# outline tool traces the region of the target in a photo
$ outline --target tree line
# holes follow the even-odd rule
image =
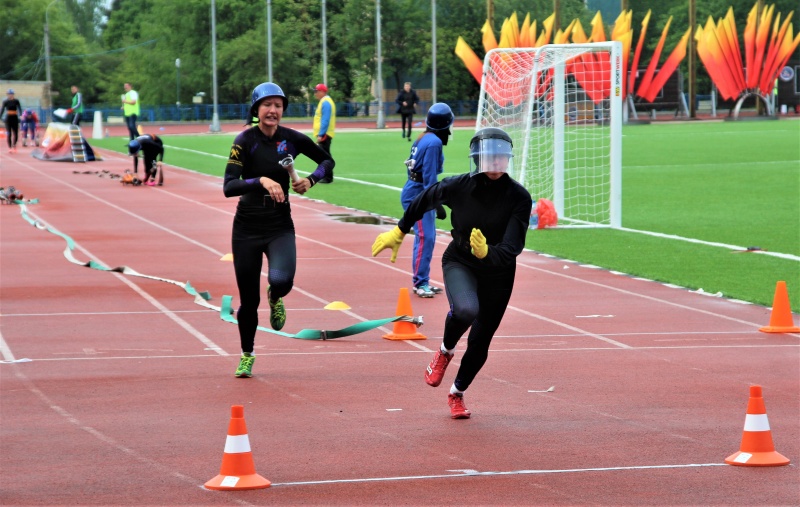
[[[79,85],[87,103],[118,104],[124,82],[129,82],[140,92],[143,104],[156,105],[192,102],[192,97],[202,91],[210,101],[212,84],[211,0],[98,0],[0,0],[0,11],[4,12],[0,34],[0,79],[42,81],[46,79],[44,28],[46,19],[49,30],[52,84],[55,106],[69,104],[71,85]],[[218,103],[248,103],[252,89],[268,77],[266,0],[215,0]],[[371,101],[370,86],[376,75],[376,0],[325,0],[327,83],[334,101]],[[313,102],[312,86],[322,80],[322,0],[271,0],[272,76],[293,102]],[[381,0],[382,70],[386,89],[400,89],[404,80],[420,77],[430,79],[432,68],[431,0]],[[482,57],[482,27],[487,18],[487,3],[483,0],[436,0],[436,38],[437,99],[441,101],[476,100],[480,89],[453,51],[460,35]],[[633,13],[634,38],[638,38],[641,22],[649,8],[653,11],[647,34],[647,46],[651,53],[669,16],[674,16],[667,47],[673,47],[688,26],[687,0],[628,0]],[[540,22],[552,13],[553,0],[493,0],[495,34],[499,34],[503,20],[515,12],[521,21],[527,13]],[[697,3],[697,23],[704,23],[708,16],[718,19],[733,5],[740,36],[754,0],[706,0]],[[587,10],[583,0],[560,0],[562,28],[576,17],[587,27],[595,13]],[[777,0],[771,3],[785,18],[797,5],[797,0]],[[614,19],[603,19],[607,26],[613,25]]]

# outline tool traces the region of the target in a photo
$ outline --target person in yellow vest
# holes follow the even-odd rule
[[[138,116],[140,115],[140,107],[138,94],[129,83],[124,83],[124,88],[125,92],[122,96],[123,111],[125,122],[129,131],[130,140],[132,141],[136,139],[139,135],[136,124]]]
[[[315,96],[319,101],[315,114],[313,124],[313,134],[318,145],[326,152],[330,155],[331,153],[330,147],[335,134],[336,114],[335,102],[327,95],[328,89],[325,84],[319,83],[315,88]],[[328,175],[318,181],[320,183],[332,183],[333,179],[333,171],[331,170]]]

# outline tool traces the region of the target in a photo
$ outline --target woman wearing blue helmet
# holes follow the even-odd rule
[[[449,310],[445,320],[442,343],[427,368],[424,376],[427,384],[436,388],[442,381],[447,367],[463,334],[469,329],[467,347],[448,395],[451,417],[455,419],[469,418],[471,414],[464,404],[463,395],[487,360],[490,343],[501,321],[510,299],[515,279],[516,259],[524,247],[532,204],[529,192],[509,176],[513,154],[511,137],[500,128],[485,128],[476,132],[470,143],[470,172],[445,178],[429,187],[410,203],[394,230],[378,235],[372,247],[373,257],[388,247],[392,249],[394,259],[405,235],[423,215],[441,204],[450,207],[453,239],[443,254],[442,265]]]
[[[442,173],[444,160],[443,146],[447,144],[454,116],[449,106],[444,103],[434,103],[429,110],[426,119],[426,129],[412,144],[409,157],[405,162],[408,178],[401,192],[401,204],[405,211],[415,198],[438,180],[438,175]],[[444,291],[440,288],[431,286],[429,282],[431,261],[436,238],[435,221],[438,212],[432,210],[427,212],[413,225],[415,233],[412,255],[412,281],[415,294],[424,298],[431,298]]]
[[[296,269],[296,252],[295,231],[288,198],[290,185],[296,193],[303,194],[333,170],[334,160],[309,137],[297,131],[278,125],[289,103],[282,89],[274,83],[267,82],[259,85],[253,90],[250,114],[258,123],[239,134],[232,145],[225,172],[223,189],[225,197],[239,197],[232,229],[232,244],[233,262],[240,299],[237,315],[242,354],[236,373],[237,377],[251,377],[254,360],[254,342],[257,325],[263,255],[267,256],[269,285],[267,292],[270,309],[270,322],[273,329],[280,330],[285,325],[286,313],[282,298],[292,290]],[[313,173],[304,178],[297,177],[292,162],[301,153],[318,164]]]

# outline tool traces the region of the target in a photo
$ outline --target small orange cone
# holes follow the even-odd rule
[[[394,323],[393,332],[382,336],[384,339],[393,340],[419,340],[426,339],[426,336],[417,332],[417,325],[411,322],[397,321]],[[401,288],[399,294],[396,312],[396,316],[406,316],[413,317],[413,313],[410,298],[409,292],[407,288]]]
[[[787,289],[785,281],[777,281],[770,321],[769,325],[759,329],[759,331],[769,333],[795,333],[800,332],[800,327],[794,326]]]
[[[205,487],[212,490],[240,490],[261,489],[270,487],[271,482],[256,473],[245,422],[243,415],[243,405],[233,405],[231,411],[231,417],[220,471],[219,475],[205,483]]]
[[[779,453],[775,451],[762,394],[762,387],[754,384],[750,389],[750,397],[748,405],[740,450],[725,459],[725,463],[737,466],[780,466],[789,464],[790,460]]]

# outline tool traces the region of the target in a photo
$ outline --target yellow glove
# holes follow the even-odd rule
[[[470,238],[471,253],[478,258],[481,259],[485,258],[488,253],[488,246],[485,237],[479,229],[473,228],[471,233]]]
[[[400,245],[401,245],[405,235],[396,225],[392,230],[378,235],[372,246],[372,256],[375,257],[382,251],[387,248],[392,248],[391,263],[396,262],[397,255]]]

